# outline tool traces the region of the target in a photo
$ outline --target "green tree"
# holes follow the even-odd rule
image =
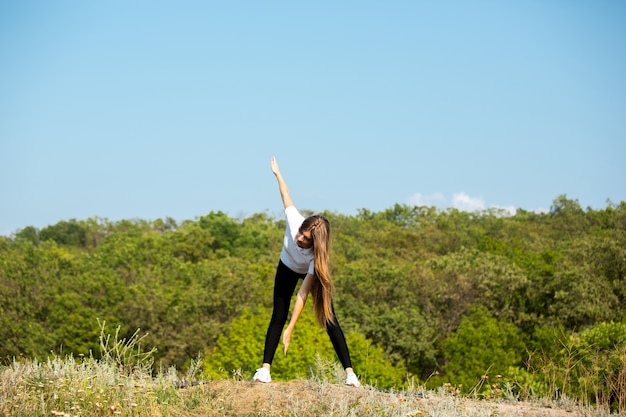
[[[15,235],[15,239],[17,242],[22,241],[29,242],[34,245],[38,245],[40,240],[39,235],[39,230],[32,226],[28,226],[19,230]]]
[[[198,224],[201,228],[208,231],[214,238],[213,242],[211,244],[212,249],[217,250],[223,250],[231,254],[234,248],[234,244],[240,235],[241,226],[223,212],[219,211],[217,212],[212,212],[207,215],[200,217]]]
[[[87,243],[87,231],[84,225],[74,219],[67,221],[61,221],[54,225],[45,227],[39,232],[40,241],[53,240],[59,244],[63,244],[64,245],[85,247]]]
[[[523,308],[524,296],[529,282],[523,271],[501,256],[496,256],[475,250],[468,250],[464,249],[457,252],[431,259],[428,264],[434,276],[431,284],[434,288],[429,294],[434,308],[442,314],[442,323],[446,326],[441,329],[444,336],[457,326],[463,316],[472,305],[482,305],[494,315],[504,320],[514,322],[518,321]]]
[[[370,260],[349,263],[343,268],[341,273],[336,276],[337,285],[336,300],[338,315],[347,328],[354,328],[385,350],[387,357],[415,374],[423,376],[425,372],[432,372],[435,362],[436,327],[430,323],[420,305],[420,293],[421,275],[411,267],[398,267],[384,260]]]
[[[525,350],[520,331],[513,324],[497,319],[491,315],[487,309],[481,306],[476,306],[469,310],[468,315],[464,316],[455,332],[445,340],[444,345],[447,361],[443,368],[445,374],[444,378],[453,384],[462,386],[465,392],[476,386],[482,386],[489,377],[494,381],[496,375],[505,375],[513,369],[519,369],[522,365],[522,355]]]

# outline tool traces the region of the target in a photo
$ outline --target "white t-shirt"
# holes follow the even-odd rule
[[[281,261],[294,272],[299,273],[314,273],[314,255],[313,248],[301,248],[296,244],[295,239],[299,229],[305,219],[294,206],[290,206],[285,209],[286,221],[286,227],[283,246],[280,256]]]

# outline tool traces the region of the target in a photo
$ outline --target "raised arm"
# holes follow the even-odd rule
[[[292,333],[304,307],[309,293],[315,278],[313,274],[307,273],[299,290],[296,297],[296,301],[291,319],[283,334],[284,355],[286,355],[290,342]]]
[[[278,182],[279,189],[283,203],[285,209],[286,208],[294,205],[292,200],[290,196],[288,188],[281,174],[277,163],[275,157],[272,157],[271,161],[271,165],[272,171],[276,177]]]

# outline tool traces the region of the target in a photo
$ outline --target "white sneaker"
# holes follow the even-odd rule
[[[256,372],[253,377],[253,381],[256,382],[268,383],[272,381],[271,380],[270,371],[267,369],[262,367],[262,368],[257,369]]]
[[[360,384],[356,375],[354,372],[351,372],[347,374],[346,377],[345,385],[356,387],[360,387]]]

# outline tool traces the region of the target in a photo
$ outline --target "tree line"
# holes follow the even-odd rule
[[[566,389],[593,402],[612,401],[624,390],[606,388],[626,372],[626,203],[608,203],[604,209],[585,209],[564,195],[556,198],[546,214],[520,210],[514,215],[492,209],[472,213],[434,207],[398,205],[376,213],[362,208],[355,216],[324,211],[333,232],[332,271],[336,289],[335,306],[350,347],[356,371],[382,387],[400,387],[412,378],[434,386],[447,383],[461,391],[494,392],[505,380],[519,391],[561,393]],[[40,229],[26,227],[0,240],[0,357],[5,363],[20,357],[46,357],[52,351],[86,355],[97,351],[99,320],[129,336],[139,329],[147,334],[143,342],[157,348],[155,363],[182,368],[200,355],[204,358],[205,374],[215,377],[228,372],[251,372],[261,361],[263,340],[271,309],[273,279],[286,222],[261,212],[239,220],[218,211],[179,223],[171,219],[110,221],[98,218],[62,221]],[[332,348],[308,311],[296,328],[288,359],[277,356],[274,377],[280,379],[306,374],[308,368],[334,358]],[[603,366],[596,372],[590,362],[602,359]]]

